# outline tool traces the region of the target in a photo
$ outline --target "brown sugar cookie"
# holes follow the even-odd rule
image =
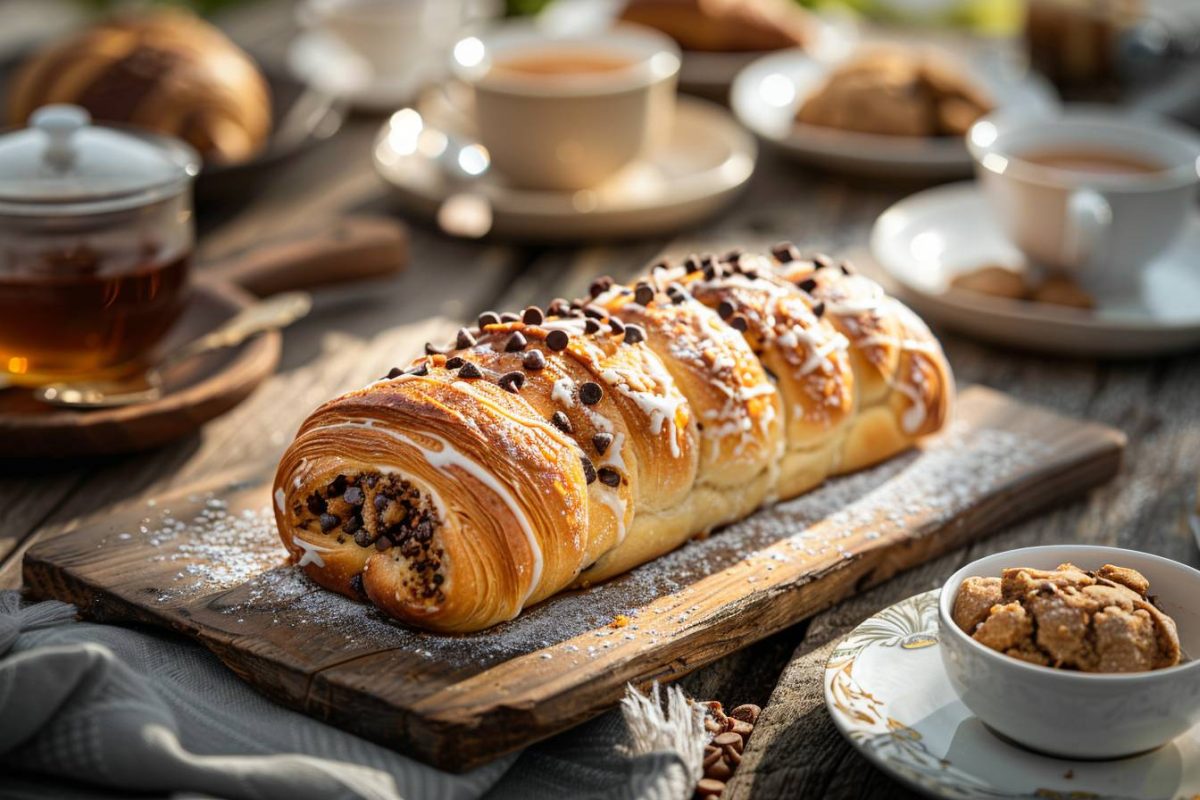
[[[1001,578],[970,578],[964,581],[955,600],[952,617],[957,625],[980,643],[1007,655],[1047,666],[1090,672],[1139,672],[1177,665],[1181,655],[1174,621],[1156,607],[1147,594],[1150,584],[1138,571],[1107,564],[1092,573],[1066,563],[1053,570],[1011,568],[1003,570]]]

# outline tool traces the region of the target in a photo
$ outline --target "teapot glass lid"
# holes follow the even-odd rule
[[[31,115],[28,127],[0,135],[0,211],[11,213],[84,213],[133,207],[176,194],[185,188],[199,171],[200,158],[192,148],[177,140],[147,132],[93,124],[87,111],[79,106],[60,104],[41,107]]]

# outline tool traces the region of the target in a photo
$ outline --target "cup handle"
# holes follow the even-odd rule
[[[1079,266],[1088,263],[1094,254],[1100,251],[1108,237],[1113,217],[1112,208],[1103,195],[1094,190],[1085,188],[1073,191],[1068,198],[1066,206],[1067,214],[1067,226],[1063,242],[1062,262]]]

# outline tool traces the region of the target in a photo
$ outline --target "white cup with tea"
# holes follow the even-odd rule
[[[600,31],[550,33],[530,23],[510,23],[457,41],[451,61],[452,74],[472,89],[472,115],[480,142],[488,151],[492,166],[516,186],[546,190],[573,191],[595,187],[666,140],[671,125],[680,60],[679,47],[670,39],[646,28],[622,23]]]
[[[441,54],[454,39],[466,16],[466,0],[305,0],[298,8],[298,19],[305,28],[329,35],[365,63],[373,76],[385,78],[401,77],[431,61],[440,62]]]
[[[976,122],[966,137],[982,190],[1006,235],[1035,265],[1070,276],[1101,299],[1139,293],[1143,271],[1174,243],[1195,208],[1197,186],[1200,182],[1200,137],[1167,119],[1078,105],[1051,116],[996,112]]]

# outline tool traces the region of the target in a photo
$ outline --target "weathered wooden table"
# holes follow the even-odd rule
[[[151,496],[234,466],[273,463],[313,406],[348,388],[357,387],[418,353],[424,341],[445,339],[462,322],[489,308],[510,309],[582,293],[596,274],[630,277],[656,256],[759,246],[790,238],[803,248],[845,253],[864,246],[868,229],[880,210],[920,186],[854,182],[798,168],[767,152],[747,193],[724,216],[667,240],[596,244],[552,249],[450,240],[426,227],[413,224],[413,263],[407,274],[389,284],[332,290],[319,298],[315,313],[286,333],[281,369],[242,406],[189,439],[145,455],[0,475],[0,588],[20,586],[22,552],[35,540],[69,531],[72,521],[125,499]],[[766,707],[726,797],[906,797],[911,795],[852,751],[833,727],[822,700],[822,666],[837,640],[870,614],[905,597],[939,585],[957,566],[991,552],[1049,542],[1101,543],[1143,549],[1197,566],[1200,560],[1186,521],[1200,467],[1200,354],[1155,361],[1116,363],[1062,360],[997,349],[945,332],[941,335],[961,385],[983,383],[1028,401],[1120,428],[1130,439],[1124,467],[1112,484],[968,548],[900,576],[878,588],[686,677],[685,688],[695,697],[720,699],[728,708],[747,701]],[[388,211],[387,192],[370,167],[369,144],[381,119],[355,117],[335,139],[292,164],[241,212],[224,220],[202,220],[201,257],[213,257],[344,211]],[[279,29],[246,23],[244,39],[253,47],[278,47]]]

